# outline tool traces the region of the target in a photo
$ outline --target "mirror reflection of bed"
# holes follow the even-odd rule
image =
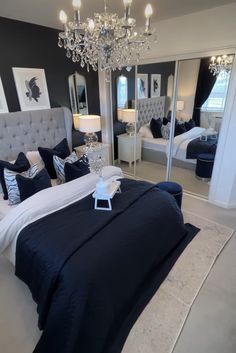
[[[175,135],[173,141],[173,154],[170,180],[180,183],[186,191],[206,197],[208,196],[211,174],[223,117],[230,76],[230,71],[214,75],[209,68],[211,61],[210,57],[179,61],[177,83],[176,105],[175,120]],[[122,107],[118,107],[116,124],[123,126],[123,130],[116,137],[127,151],[131,149],[132,144],[136,142],[136,163],[131,164],[119,158],[117,147],[116,154],[116,164],[120,165],[125,173],[129,174],[135,170],[135,177],[156,182],[166,180],[167,155],[170,142],[168,134],[170,130],[175,66],[175,62],[167,62],[165,63],[138,65],[136,81],[138,97],[136,107],[138,111],[136,124],[137,135],[133,137],[134,142],[127,136],[125,140],[125,123],[122,119]],[[133,98],[135,89],[131,78],[126,73],[128,85],[128,104],[123,108],[136,106]],[[150,124],[152,120],[161,121],[161,136],[154,138]],[[138,93],[141,86],[142,92]],[[140,87],[140,79],[143,83]],[[217,55],[215,60],[219,60]]]

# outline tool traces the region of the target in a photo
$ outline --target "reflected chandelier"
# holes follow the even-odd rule
[[[129,66],[139,60],[141,53],[150,49],[150,39],[152,35],[150,24],[150,18],[153,13],[152,5],[148,4],[145,9],[146,24],[143,32],[136,31],[136,20],[131,17],[131,8],[132,0],[123,0],[125,12],[123,18],[119,18],[117,14],[107,12],[107,1],[105,1],[105,6],[104,13],[94,13],[94,19],[87,19],[86,22],[81,22],[80,17],[81,0],[73,0],[72,4],[74,11],[74,20],[68,23],[66,14],[62,9],[60,12],[60,20],[64,27],[64,31],[59,33],[59,38],[58,45],[66,49],[66,56],[74,62],[79,62],[82,68],[86,66],[88,71],[90,65],[96,72],[98,68],[102,70],[113,70],[120,69],[124,66]]]
[[[233,56],[224,55],[222,56],[215,57],[214,55],[211,59],[211,62],[209,66],[209,69],[213,76],[217,76],[222,73],[227,74],[232,70]]]

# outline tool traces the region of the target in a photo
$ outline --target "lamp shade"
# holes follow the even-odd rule
[[[184,101],[177,101],[177,111],[181,111],[184,110]]]
[[[92,133],[97,132],[101,130],[101,120],[100,116],[96,115],[79,115],[75,117],[74,118],[74,122],[76,119],[76,124],[74,123],[76,131],[77,130],[87,133]]]
[[[73,114],[73,117],[74,127],[77,131],[79,128],[78,129],[79,126],[79,116],[80,118],[81,114]]]
[[[122,120],[125,122],[130,123],[134,123],[136,120],[136,116],[137,110],[133,109],[123,109],[122,112]]]

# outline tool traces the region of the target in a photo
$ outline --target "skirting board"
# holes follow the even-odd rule
[[[208,200],[209,203],[222,208],[229,209],[236,209],[236,204],[232,203],[227,204],[229,203],[227,203],[214,200]]]
[[[165,153],[159,151],[151,150],[153,149],[142,148],[142,160],[154,163],[165,165],[167,164],[167,158]],[[195,170],[196,165],[192,163],[190,163],[173,158],[172,161],[172,165],[177,167],[186,169],[191,170]]]

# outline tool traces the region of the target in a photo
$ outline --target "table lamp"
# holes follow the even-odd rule
[[[96,115],[79,115],[75,116],[77,114],[74,114],[74,122],[75,129],[85,133],[84,138],[85,145],[88,146],[92,147],[96,146],[96,145],[98,141],[98,137],[96,133],[97,132],[101,130],[101,120],[100,116]]]
[[[123,109],[122,112],[122,120],[127,123],[126,128],[126,130],[127,134],[131,136],[134,135],[135,131],[135,126],[137,110],[133,109]]]
[[[184,109],[184,105],[185,107],[184,101],[177,101],[176,105],[177,115],[178,119],[179,117],[179,112],[183,111]]]

